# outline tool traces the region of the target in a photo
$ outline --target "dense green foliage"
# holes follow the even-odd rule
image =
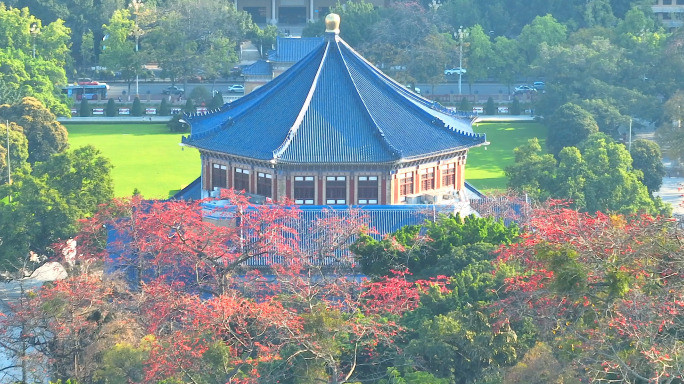
[[[22,131],[28,141],[29,162],[33,164],[38,161],[47,161],[54,154],[62,152],[68,148],[67,132],[65,128],[56,120],[56,116],[42,104],[38,99],[27,97],[12,105],[0,105],[0,119],[4,120],[6,119],[22,127]]]
[[[591,114],[575,104],[567,103],[557,109],[553,115],[549,117],[548,128],[548,134],[546,142],[548,151],[555,156],[559,154],[563,148],[576,146],[591,135],[599,131],[597,124]]]
[[[492,115],[496,114],[496,107],[493,99],[491,98],[493,97],[489,97],[486,104],[485,109],[485,114],[488,115]]]
[[[517,191],[526,193],[537,199],[553,198],[570,200],[577,209],[589,212],[612,212],[631,213],[644,212],[654,214],[667,212],[660,198],[652,199],[643,183],[643,173],[632,165],[632,158],[624,145],[615,142],[603,133],[597,133],[590,136],[575,147],[566,147],[558,154],[558,163],[552,154],[541,154],[541,148],[536,139],[530,140],[528,145],[515,149],[516,162],[506,169],[509,187]]]
[[[662,154],[659,146],[654,142],[649,140],[639,139],[631,143],[631,154],[633,167],[643,173],[643,184],[648,188],[649,194],[659,190],[666,172],[665,171],[662,159]]]
[[[0,232],[3,240],[0,246],[0,269],[13,269],[21,266],[30,252],[50,256],[52,244],[60,239],[67,239],[75,234],[77,229],[76,220],[92,214],[100,204],[108,203],[113,197],[113,184],[110,174],[112,166],[94,147],[85,147],[72,151],[53,155],[47,161],[36,163],[32,170],[27,166],[12,175],[13,184],[0,187],[0,196],[9,197],[0,201]]]
[[[507,244],[515,240],[518,235],[518,228],[514,225],[507,227],[502,222],[489,218],[477,218],[471,215],[463,219],[459,215],[442,217],[436,222],[427,222],[423,225],[405,226],[388,238],[378,241],[367,235],[362,235],[352,248],[362,269],[363,273],[369,276],[382,276],[389,275],[391,270],[400,271],[407,269],[418,279],[443,274],[447,275],[464,268],[472,261],[458,247],[480,243]],[[422,229],[425,233],[427,239],[419,235]]]
[[[69,37],[70,31],[61,20],[56,20],[52,23],[43,25],[39,19],[29,13],[29,9],[7,8],[4,3],[0,3],[0,62],[2,66],[0,73],[0,103],[12,104],[18,102],[25,97],[33,97],[39,100],[49,109],[56,114],[68,116],[69,112],[67,99],[61,94],[60,86],[66,85],[67,79],[64,67],[70,62],[69,49]],[[32,25],[35,32],[31,33]]]
[[[168,101],[166,97],[164,97],[161,102],[159,107],[157,113],[160,116],[166,116],[170,115],[171,108]]]

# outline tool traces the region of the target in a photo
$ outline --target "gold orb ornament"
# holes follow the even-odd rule
[[[326,32],[331,32],[337,34],[339,34],[340,30],[339,31],[340,20],[341,20],[339,15],[334,13],[333,13],[326,15],[325,20],[326,28]]]

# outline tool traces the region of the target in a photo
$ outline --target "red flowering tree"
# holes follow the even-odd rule
[[[230,206],[221,206],[208,200],[196,202],[147,202],[135,198],[113,202],[82,224],[82,232],[76,239],[77,248],[70,252],[73,276],[61,283],[42,288],[32,300],[31,310],[25,316],[55,336],[48,341],[73,358],[74,365],[60,377],[71,375],[87,383],[88,375],[80,365],[80,354],[86,344],[107,337],[117,338],[118,334],[105,334],[103,325],[108,321],[118,321],[130,327],[129,335],[141,330],[135,355],[138,361],[119,368],[95,366],[87,372],[121,372],[139,364],[144,382],[155,382],[169,379],[197,383],[227,382],[251,383],[266,375],[277,381],[289,375],[307,375],[316,380],[344,383],[362,378],[373,364],[392,358],[397,353],[392,341],[403,331],[396,321],[401,314],[418,306],[420,290],[433,283],[421,281],[409,283],[400,275],[371,283],[357,277],[347,247],[367,226],[366,218],[358,211],[323,211],[314,219],[303,219],[296,207],[286,205],[254,206],[242,196],[229,192],[222,198],[231,200]],[[108,288],[119,274],[128,279],[127,288],[114,290]],[[105,262],[108,273],[101,280],[97,266]],[[53,306],[58,309],[59,316],[46,310]],[[45,356],[52,358],[52,350],[45,350]]]
[[[505,282],[506,299],[499,302],[501,321],[527,317],[536,321],[542,338],[553,343],[566,358],[577,363],[593,381],[618,381],[632,383],[677,383],[682,381],[684,350],[680,336],[684,330],[681,319],[684,314],[684,257],[679,232],[671,219],[646,217],[580,213],[556,203],[534,212],[522,242],[502,247],[497,263],[504,269],[516,266],[522,272]]]

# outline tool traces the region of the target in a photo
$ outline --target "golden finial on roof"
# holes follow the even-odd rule
[[[331,32],[337,34],[339,34],[340,16],[337,14],[333,13],[326,15],[325,20],[326,28],[326,32]]]

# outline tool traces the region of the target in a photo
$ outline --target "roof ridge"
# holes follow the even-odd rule
[[[288,148],[290,144],[296,135],[310,104],[318,84],[319,78],[327,56],[330,46],[329,41],[326,45],[324,52],[313,80],[312,85],[295,121],[289,131],[283,143],[273,151],[273,157],[277,158],[282,155],[284,151]]]
[[[417,95],[402,86],[396,81],[381,71],[356,51],[345,41],[342,38],[341,41],[347,49],[353,53],[351,56],[360,61],[383,80],[382,83],[385,88],[389,88],[397,91],[409,96],[411,98],[399,98],[403,104],[407,104],[405,100],[414,100],[428,108],[440,113],[451,115],[456,118],[462,118],[459,116],[446,112],[444,107],[440,105],[441,108],[436,108],[434,102]],[[432,115],[414,102],[410,102],[409,105],[415,110],[417,110],[431,118],[437,120],[442,123],[441,126],[447,130],[467,137],[476,136],[479,135],[452,128],[442,119],[437,116]]]
[[[373,123],[376,129],[379,133],[382,139],[382,142],[387,146],[389,150],[395,154],[399,155],[400,159],[402,156],[402,151],[395,147],[386,137],[384,132],[375,119],[369,110],[367,105],[365,101],[359,92],[357,83],[356,82],[349,72],[350,70],[346,59],[339,47],[339,44],[336,44],[338,51],[347,70],[347,74],[349,74],[349,79],[354,85],[354,93],[362,104],[366,113]],[[337,40],[336,43],[340,43]]]
[[[407,103],[408,98],[401,97],[397,99],[401,102],[399,103],[406,105],[424,116],[434,121],[433,119],[437,119],[441,121],[438,117],[432,115],[412,102]],[[352,54],[350,56],[354,59],[359,60],[361,64],[366,66],[370,68],[375,74],[379,74],[379,72],[373,70],[374,66],[363,58],[363,57],[351,48],[345,41],[341,39],[341,41],[346,48],[350,50]],[[379,83],[377,78],[370,80],[380,84],[383,88],[391,90],[395,90],[395,87],[386,81],[380,81]],[[380,80],[386,80],[381,77]]]

